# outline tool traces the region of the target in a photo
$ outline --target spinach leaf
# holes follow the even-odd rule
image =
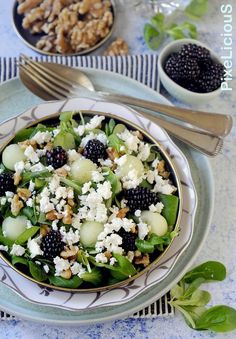
[[[212,307],[207,310],[202,314],[201,315],[196,322],[196,329],[200,330],[204,330],[208,329],[217,332],[225,332],[232,331],[236,329],[236,310],[228,306],[222,305],[218,305],[213,307]]]
[[[115,126],[116,124],[114,120],[115,119],[110,119],[108,123],[106,123],[105,128],[105,134],[108,136],[112,134]]]
[[[224,265],[222,263],[214,261],[208,261],[196,267],[190,271],[186,273],[184,277],[183,278],[184,282],[189,283],[193,282],[195,279],[202,278],[207,282],[214,281],[221,281],[225,279],[226,275],[226,269]]]
[[[81,185],[74,180],[62,177],[60,177],[60,181],[66,185],[66,186],[74,188],[77,193],[80,194],[82,193],[82,189]]]
[[[27,266],[28,266],[28,260],[26,258],[19,256],[12,256],[12,259],[11,260],[13,265],[15,266],[17,264],[21,264]]]
[[[167,221],[167,222],[169,226],[173,226],[175,224],[178,212],[179,200],[179,198],[178,197],[174,195],[158,194],[159,201],[163,203],[164,207],[161,213]]]
[[[34,226],[30,228],[25,230],[16,240],[15,243],[19,245],[21,245],[25,243],[29,238],[31,238],[39,231],[40,227],[38,226]]]
[[[120,147],[124,145],[124,141],[120,139],[117,135],[113,134],[111,134],[108,138],[108,146],[114,149],[118,152],[120,152]]]
[[[6,237],[4,237],[1,233],[0,235],[0,244],[4,245],[5,246],[11,247],[14,243],[15,242],[10,239]]]
[[[178,301],[173,302],[173,304],[177,304],[181,306],[204,306],[209,303],[210,299],[211,301],[211,296],[209,292],[196,289],[190,296],[189,299],[186,299],[183,294],[183,297],[180,296]]]
[[[34,226],[37,222],[37,218],[38,219],[35,212],[34,208],[27,206],[25,207],[21,210],[21,213],[29,219],[32,223]]]
[[[50,177],[52,176],[52,172],[51,174],[46,168],[45,170],[36,172],[31,172],[29,171],[23,172],[22,177],[22,185],[24,185],[30,181],[30,180],[34,180],[36,178],[45,178]]]
[[[30,138],[32,133],[33,133],[35,128],[33,127],[29,127],[31,128],[26,128],[19,131],[15,136],[13,140],[13,143],[17,143],[28,139]]]
[[[83,281],[88,282],[94,285],[95,286],[101,286],[102,282],[102,275],[101,271],[97,268],[96,267],[92,269],[91,272],[86,272],[80,275],[80,277]]]
[[[164,30],[159,30],[152,25],[148,23],[146,23],[144,27],[144,33],[143,31],[144,37],[144,39],[148,47],[153,50],[157,50],[164,38],[165,34],[164,35]]]
[[[40,282],[43,281],[47,280],[48,277],[45,271],[38,265],[31,261],[29,261],[29,269],[30,273],[34,279]]]
[[[83,280],[77,276],[76,275],[69,279],[65,279],[61,277],[57,276],[49,276],[50,285],[51,284],[55,286],[61,287],[68,288],[72,289],[77,288],[82,284]]]
[[[60,131],[56,136],[53,143],[55,147],[60,146],[64,149],[66,150],[73,149],[76,147],[75,140],[73,134],[69,132],[65,131]]]
[[[178,235],[177,234],[174,230],[173,232],[168,232],[163,236],[161,236],[161,237],[155,234],[151,234],[148,240],[142,240],[138,238],[137,238],[135,243],[139,251],[143,253],[152,253],[156,250],[155,249],[163,250],[163,246],[168,246],[174,237]]]

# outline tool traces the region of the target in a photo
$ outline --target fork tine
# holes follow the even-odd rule
[[[47,92],[51,95],[60,100],[60,99],[64,99],[68,96],[67,95],[61,94],[57,92],[53,89],[49,88],[47,84],[45,86],[44,82],[45,82],[43,78],[39,76],[34,74],[31,70],[27,69],[26,66],[22,65],[20,65],[20,71],[24,72],[27,76],[31,78],[36,84],[42,88],[43,88],[43,90]]]
[[[33,68],[33,65],[45,73],[52,76],[55,79],[57,79],[63,83],[70,86],[70,87],[74,87],[74,85],[78,85],[75,81],[66,79],[61,76],[58,74],[52,71],[48,68],[43,65],[42,63],[35,61],[31,60],[30,58],[23,54],[21,54],[20,57],[20,59],[22,59],[27,63],[25,64],[30,64]]]

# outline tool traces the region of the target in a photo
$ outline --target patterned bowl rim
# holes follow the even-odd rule
[[[14,266],[12,264],[1,252],[0,254],[0,258],[12,268],[12,269],[25,278],[39,285],[56,290],[66,292],[72,292],[95,293],[113,289],[124,286],[129,284],[142,275],[146,273],[156,266],[162,258],[167,252],[172,244],[174,239],[172,239],[171,243],[167,246],[165,250],[151,263],[145,268],[139,272],[135,275],[129,278],[115,284],[100,287],[96,288],[82,289],[65,288],[38,281],[33,278],[22,272]],[[178,172],[175,165],[170,156],[161,144],[152,135],[136,124],[127,120],[124,118],[113,114],[90,110],[80,110],[79,112],[75,112],[77,115],[80,111],[83,114],[94,116],[95,115],[102,115],[108,118],[112,118],[115,120],[122,122],[127,125],[142,132],[148,140],[153,141],[164,156],[168,163],[174,175],[176,182],[179,194],[179,198],[178,215],[176,221],[174,230],[179,231],[180,222],[182,213],[182,207],[183,203],[182,194],[182,189]],[[27,127],[27,128],[35,125],[38,123],[48,120],[58,118],[63,111],[63,107],[56,112],[56,113],[45,116],[43,118],[37,119],[21,128],[19,130],[15,130],[13,135],[6,140],[0,147],[0,152],[13,140],[17,132],[22,129]],[[21,116],[28,112],[33,110],[43,104],[39,104],[39,105],[27,110],[12,118],[6,120],[0,124],[0,126]],[[59,102],[57,101],[48,101],[47,104]],[[127,108],[132,111],[136,114],[139,114],[135,111],[129,107]]]

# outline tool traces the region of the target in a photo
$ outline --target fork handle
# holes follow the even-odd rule
[[[188,123],[205,130],[217,136],[226,136],[230,131],[232,127],[233,123],[232,117],[229,115],[213,113],[203,112],[171,106],[136,98],[129,96],[114,94],[103,92],[99,92],[102,96],[107,98],[138,107],[141,107],[153,111],[155,111]],[[150,118],[153,114],[149,113],[148,117]]]
[[[216,156],[220,151],[222,147],[223,143],[222,139],[218,137],[211,134],[206,133],[202,131],[192,130],[179,125],[180,124],[171,123],[167,121],[157,117],[148,115],[144,112],[139,110],[140,115],[148,117],[148,119],[152,121],[167,130],[171,134],[177,138],[188,144],[199,151],[209,156]]]

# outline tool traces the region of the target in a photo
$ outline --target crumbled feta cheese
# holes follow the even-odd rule
[[[52,132],[54,138],[60,133],[60,129],[54,129]]]
[[[149,231],[148,225],[146,223],[142,222],[141,222],[137,224],[138,228],[138,236],[142,241],[145,238]]]
[[[1,197],[0,202],[1,205],[5,205],[7,201],[7,198],[5,197]]]
[[[6,197],[9,198],[13,198],[14,194],[14,193],[10,191],[6,191],[5,194]]]
[[[40,266],[41,266],[41,262],[39,261],[35,261],[36,264]]]
[[[121,203],[121,208],[123,208],[127,207],[127,200],[126,199],[122,199],[120,205]]]
[[[97,194],[98,194],[103,198],[106,200],[110,198],[111,198],[112,194],[112,192],[111,183],[108,181],[103,182],[105,183],[99,184],[97,186]]]
[[[99,161],[101,165],[101,166],[105,167],[109,167],[109,168],[113,166],[113,164],[112,160],[108,158],[108,159],[103,160],[105,159],[99,159]]]
[[[63,271],[68,269],[70,268],[70,264],[68,260],[66,259],[61,258],[57,256],[58,257],[55,257],[53,261],[55,265],[55,276],[60,276]]]
[[[123,182],[123,187],[126,189],[136,188],[143,180],[143,176],[138,176],[138,173],[136,169],[131,169],[133,170],[129,171],[127,175],[121,178],[122,184]]]
[[[156,172],[152,171],[149,170],[146,174],[146,178],[149,183],[152,184],[154,183],[155,177],[155,173]]]
[[[33,207],[33,200],[34,199],[30,198],[26,201],[26,205],[29,207]]]
[[[91,130],[95,129],[101,125],[101,122],[106,118],[103,116],[99,116],[97,115],[95,116],[91,119],[90,120],[85,126],[86,130]]]
[[[82,194],[85,194],[89,192],[91,187],[92,182],[91,181],[89,182],[84,183],[83,187],[82,188]]]
[[[152,163],[151,166],[155,169],[156,169],[160,161],[157,157]]]
[[[60,177],[57,175],[53,175],[53,176],[49,183],[49,190],[52,192],[50,193],[54,193],[56,190],[60,185]]]
[[[56,189],[55,194],[56,199],[62,199],[60,198],[65,199],[67,198],[67,188],[63,186],[60,186]]]
[[[20,162],[16,162],[14,166],[14,169],[16,173],[20,175],[23,171],[25,166],[24,161],[18,161]]]
[[[116,258],[112,257],[111,256],[109,263],[112,267],[115,263],[116,262],[117,262]]]
[[[57,220],[53,220],[52,223],[52,228],[55,232],[56,231],[58,230],[58,226],[57,225],[59,221],[60,220],[55,219]]]
[[[40,162],[30,167],[30,171],[33,172],[39,172],[44,170],[45,168],[45,166],[41,163]]]
[[[49,172],[53,172],[54,170],[54,169],[52,165],[47,166],[46,168]]]
[[[23,256],[25,252],[25,248],[20,245],[14,244],[13,244],[10,254],[12,255],[19,256]]]
[[[35,184],[31,179],[29,185],[29,189],[32,193],[33,192],[35,187]]]
[[[62,241],[69,245],[72,245],[79,242],[80,237],[79,232],[79,230],[72,231],[74,230],[70,228],[68,232],[67,233],[65,227],[61,227],[60,230],[60,232],[62,236]]]
[[[141,210],[136,210],[134,214],[135,214],[136,217],[140,217],[141,215]]]
[[[148,158],[150,154],[150,145],[148,143],[140,142],[139,148],[139,152],[137,156],[141,161],[146,161]]]
[[[126,163],[127,159],[127,155],[124,155],[118,158],[115,158],[114,162],[119,166],[122,166]]]
[[[118,137],[125,142],[125,144],[130,152],[137,152],[138,150],[138,146],[140,142],[139,138],[135,135],[134,135],[127,129],[125,129],[122,133],[118,134]]]
[[[95,257],[96,262],[101,263],[107,263],[108,261],[107,257],[103,254],[105,253],[98,253]]]
[[[40,207],[40,211],[44,213],[46,213],[53,210],[54,208],[54,204],[50,202],[49,197],[45,196],[44,195],[43,197],[41,192]]]
[[[81,157],[81,153],[80,155],[75,149],[71,149],[73,150],[69,150],[67,151],[68,157],[68,159],[70,163],[75,161],[79,159]]]
[[[104,247],[110,252],[120,254],[122,254],[123,250],[119,245],[122,245],[122,237],[121,237],[117,234],[111,234],[106,237],[103,242]]]
[[[32,239],[30,238],[27,243],[27,248],[28,248],[30,253],[30,257],[33,258],[38,255],[43,255],[43,251],[40,248],[40,244],[42,237],[41,235],[37,237]]]
[[[164,206],[162,202],[159,202],[155,205],[153,204],[149,206],[149,210],[153,212],[156,212],[161,213],[163,208],[164,208]]]
[[[79,136],[83,136],[83,135],[85,132],[85,126],[81,125],[79,125],[79,126],[74,128],[75,133],[79,135]]]
[[[97,183],[103,181],[104,181],[105,178],[104,178],[102,174],[97,171],[92,171],[92,181]]]
[[[35,163],[39,162],[39,158],[33,147],[31,145],[27,146],[27,147],[24,152],[24,154],[27,158],[28,159],[29,159],[31,163]]]
[[[176,187],[170,184],[170,183],[169,179],[165,180],[160,176],[157,173],[155,176],[155,181],[156,183],[153,189],[153,192],[157,193],[161,193],[169,195],[176,191]]]
[[[49,273],[49,267],[46,263],[43,267],[43,268],[45,272],[45,273]]]
[[[51,141],[51,133],[49,131],[41,132],[40,131],[36,133],[32,138],[32,140],[35,140],[38,144],[49,143],[47,142]]]
[[[0,245],[0,251],[6,251],[7,253],[8,250],[8,246]]]
[[[83,274],[86,271],[80,263],[76,262],[74,262],[71,266],[70,268],[73,275],[79,275],[79,276]]]
[[[30,220],[27,220],[26,225],[27,230],[28,229],[33,227],[33,226]]]
[[[72,226],[77,229],[79,230],[81,226],[81,220],[79,216],[80,215],[75,215],[72,219]]]

